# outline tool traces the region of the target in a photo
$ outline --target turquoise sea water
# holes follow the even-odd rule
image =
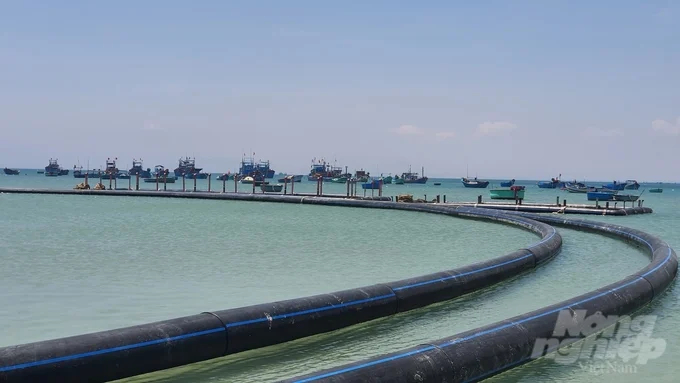
[[[508,226],[421,213],[249,202],[180,200],[122,197],[26,195],[0,194],[0,254],[4,262],[0,270],[1,346],[85,333],[210,311],[351,288],[452,268],[508,253],[537,240],[533,234]],[[645,266],[649,258],[637,249],[616,240],[592,234],[560,229],[564,239],[564,250],[554,261],[535,271],[467,297],[326,334],[236,355],[129,379],[133,381],[198,382],[204,381],[237,382],[271,381],[344,364],[438,339],[564,300],[622,278]],[[549,360],[540,360],[495,377],[499,381],[636,381],[643,380],[674,381],[680,369],[675,361],[680,355],[679,287],[674,283],[664,296],[641,311],[658,317],[653,337],[666,339],[667,347],[662,356],[626,373],[594,372],[577,365],[561,365]],[[668,241],[676,250],[680,249],[680,185],[663,184],[663,194],[643,193],[644,205],[654,208],[654,214],[628,217],[586,217],[595,220],[606,220],[647,231]],[[459,180],[431,180],[425,185],[385,185],[385,195],[409,193],[419,198],[446,194],[449,201],[474,201],[479,193],[486,198],[489,190],[464,189]],[[0,187],[70,188],[82,181],[69,176],[53,178],[34,174],[0,177]],[[584,195],[539,188],[527,180],[526,202],[554,202],[558,195],[572,203],[587,203]],[[324,184],[326,193],[345,193],[345,185]],[[314,182],[295,184],[296,192],[314,192]],[[208,181],[198,180],[198,190],[206,190]],[[211,188],[221,190],[221,183],[213,179]],[[233,191],[233,181],[227,183],[227,191]],[[181,189],[181,181],[168,188]],[[120,181],[117,187],[127,187],[127,181]],[[238,185],[243,192],[252,189]]]

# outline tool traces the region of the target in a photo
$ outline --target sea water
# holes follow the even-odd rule
[[[4,263],[0,271],[0,347],[122,327],[199,313],[341,290],[458,267],[502,255],[538,240],[533,234],[510,226],[422,213],[301,205],[228,201],[184,200],[125,197],[0,194],[0,255]],[[273,381],[369,358],[452,335],[564,300],[614,282],[644,267],[650,259],[638,249],[611,238],[560,228],[564,241],[563,251],[555,260],[534,271],[463,298],[309,338],[182,367],[127,379],[131,381],[196,382],[238,382]],[[499,381],[523,381],[552,380],[566,382],[598,380],[623,382],[644,380],[675,381],[680,368],[675,362],[680,356],[679,287],[674,283],[665,294],[636,314],[657,316],[653,336],[667,340],[663,355],[633,369],[600,368],[541,359],[492,378]],[[616,223],[653,233],[680,250],[680,185],[644,185],[635,194],[652,187],[663,187],[663,194],[643,193],[644,205],[654,209],[654,214],[622,217],[589,216],[585,218]],[[411,194],[416,198],[447,196],[448,201],[475,201],[480,194],[487,200],[488,189],[464,189],[459,180],[432,179],[425,185],[384,185],[384,195]],[[24,171],[21,176],[0,176],[0,187],[70,188],[84,180],[65,176],[52,178]],[[533,181],[518,181],[527,187],[525,202],[555,202],[557,196],[571,203],[588,203],[584,194],[572,194],[556,189],[538,189]],[[346,193],[346,185],[324,183],[324,193]],[[295,192],[315,192],[315,182],[296,183]],[[197,190],[207,190],[207,180],[197,180]],[[211,190],[222,190],[222,182],[212,180]],[[253,186],[238,184],[239,192],[251,192]],[[182,189],[181,179],[167,188]],[[118,187],[128,187],[128,180],[118,180]],[[234,181],[226,181],[227,191],[233,191]],[[155,188],[155,184],[140,184],[145,189]],[[193,190],[193,179],[185,186]]]

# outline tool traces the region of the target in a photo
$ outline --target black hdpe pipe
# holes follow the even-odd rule
[[[137,326],[53,340],[8,347],[0,349],[0,382],[36,381],[45,382],[77,381],[98,382],[118,379],[210,359],[330,331],[457,297],[494,284],[532,269],[554,257],[561,249],[562,239],[553,227],[524,217],[507,215],[502,212],[466,207],[449,207],[432,205],[282,196],[230,194],[234,199],[408,210],[495,221],[519,226],[538,234],[543,238],[540,242],[507,255],[461,268],[393,282],[309,297],[207,313]],[[154,196],[170,196],[174,194],[184,198],[198,193],[149,192]],[[146,195],[134,191],[125,195]],[[122,195],[112,191],[109,195]],[[85,194],[79,192],[62,194]]]
[[[523,213],[513,214],[552,224],[614,236],[636,243],[649,250],[652,260],[649,265],[636,273],[619,281],[588,293],[547,307],[486,326],[387,355],[291,379],[286,382],[359,382],[368,381],[401,382],[461,382],[478,381],[533,360],[555,350],[558,343],[563,347],[602,329],[591,329],[586,321],[593,319],[592,315],[615,316],[628,315],[647,304],[660,295],[676,277],[678,265],[677,256],[667,243],[656,237],[640,231],[620,226],[583,220],[572,220],[551,216],[541,216]],[[586,310],[584,315],[570,315],[572,328],[592,330],[573,334],[565,331],[564,336],[554,336],[558,316],[565,310],[575,314],[575,310]],[[553,339],[552,346],[547,343],[545,348],[539,348],[539,354],[535,353],[536,341]]]

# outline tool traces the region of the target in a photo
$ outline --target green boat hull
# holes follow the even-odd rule
[[[400,185],[404,184],[404,179],[402,178],[398,178],[400,179],[396,179],[394,182],[395,184]]]
[[[512,200],[519,199],[524,199],[525,194],[525,190],[516,190],[518,191],[507,189],[493,189],[489,191],[491,200],[492,199]]]

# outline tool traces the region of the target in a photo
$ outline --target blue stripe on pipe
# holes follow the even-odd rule
[[[572,306],[584,303],[593,300],[631,285],[643,279],[641,276],[627,283],[607,291],[561,307],[514,322],[479,332],[463,338],[460,338],[437,345],[437,347],[446,347],[487,334],[495,332],[545,316],[563,310]],[[340,374],[346,372],[352,371],[387,362],[413,355],[423,352],[428,350],[421,349],[384,358],[345,369],[334,371],[321,375],[313,376],[302,380],[294,381],[299,383],[304,382],[308,382]],[[657,268],[665,264],[671,258],[671,250],[669,246],[669,254]],[[514,362],[509,365],[507,365],[499,370],[509,367],[518,362]],[[648,243],[640,238],[643,242]]]
[[[420,286],[426,285],[434,283],[441,282],[477,273],[498,267],[513,263],[534,256],[530,253],[526,255],[516,259],[485,267],[480,269],[475,270],[447,277],[443,277],[435,279],[395,288],[392,290],[398,291]]]
[[[275,316],[254,319],[226,324],[227,328],[251,324],[255,323],[266,322],[271,320],[282,319],[295,316],[325,311],[360,304],[379,300],[394,297],[396,296],[392,293],[392,294],[383,295],[365,299],[347,302],[340,304],[305,310],[284,314],[275,315]]]
[[[406,357],[435,349],[435,346],[428,346],[423,348],[406,353],[401,354],[386,358],[383,360],[376,361],[367,363],[363,365],[353,367],[349,367],[344,369],[300,380],[296,381],[298,383],[305,383],[310,382],[314,380],[320,379],[351,371],[381,363],[385,361],[390,361]]]
[[[10,366],[0,367],[0,372],[3,372],[55,363],[93,356],[115,352],[128,350],[146,346],[180,340],[219,332],[227,330],[223,327],[213,329],[201,331],[165,338],[110,348],[94,351],[60,357],[25,363]]]

